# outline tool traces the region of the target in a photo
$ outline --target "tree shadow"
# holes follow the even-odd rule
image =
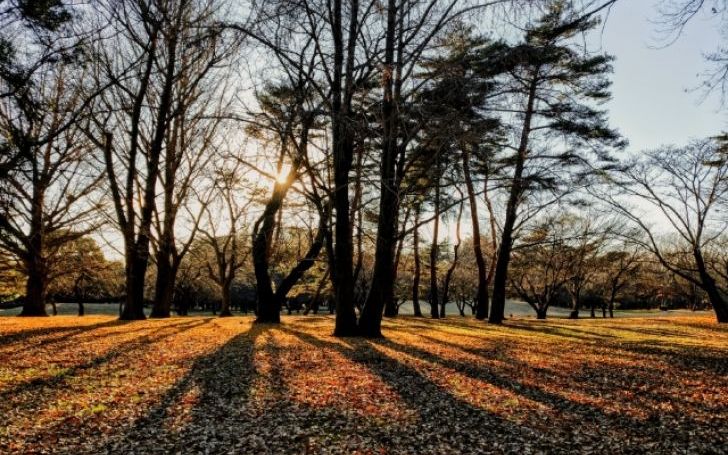
[[[85,325],[74,324],[69,326],[64,326],[43,328],[24,330],[5,335],[0,335],[0,346],[5,346],[17,342],[26,342],[38,337],[49,335],[59,334],[61,335],[47,340],[42,340],[43,344],[50,344],[67,339],[77,334],[96,329],[108,327],[121,326],[132,322],[130,321],[122,321],[115,319],[110,321],[96,323]]]
[[[378,377],[400,397],[405,405],[417,411],[419,419],[411,424],[399,427],[395,445],[386,445],[388,451],[395,453],[455,453],[514,452],[523,448],[525,440],[534,448],[546,449],[553,446],[548,434],[506,419],[476,406],[455,396],[446,389],[435,383],[417,369],[394,359],[374,348],[376,344],[388,344],[388,341],[374,341],[354,339],[347,339],[342,344],[328,341],[294,329],[287,329],[288,333],[319,349],[336,351],[348,359],[365,367]]]
[[[148,347],[151,343],[159,343],[172,336],[208,323],[213,319],[211,318],[200,320],[195,320],[164,327],[152,334],[134,338],[115,347],[104,354],[93,358],[83,363],[64,369],[53,375],[24,381],[0,393],[0,401],[6,406],[11,406],[15,411],[24,409],[28,412],[36,412],[51,403],[68,390],[70,383],[87,371],[100,367],[118,358],[133,354]],[[29,440],[41,436],[34,433],[29,433],[23,436]],[[53,432],[53,426],[42,429],[45,432]],[[3,418],[0,422],[6,424],[10,423]]]

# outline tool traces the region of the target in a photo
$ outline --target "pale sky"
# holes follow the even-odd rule
[[[601,44],[604,51],[615,56],[613,80],[613,99],[609,105],[611,124],[630,140],[629,150],[633,152],[669,143],[684,144],[688,139],[710,136],[728,129],[728,112],[719,110],[719,96],[713,95],[701,103],[702,92],[693,90],[701,84],[699,74],[708,68],[702,54],[715,50],[721,42],[716,23],[705,16],[697,17],[692,21],[674,44],[665,47],[665,41],[658,32],[660,26],[653,22],[659,18],[654,0],[622,0],[613,7],[600,36],[595,36],[595,44]]]

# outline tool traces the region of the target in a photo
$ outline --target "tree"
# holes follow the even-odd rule
[[[568,287],[569,283],[573,278],[572,262],[578,255],[570,245],[574,235],[579,235],[574,228],[577,220],[566,214],[561,214],[547,217],[529,232],[522,240],[522,245],[514,251],[514,261],[510,278],[511,285],[518,295],[522,299],[532,307],[536,313],[537,319],[546,319],[548,310]]]
[[[661,24],[667,40],[672,43],[678,39],[689,22],[703,11],[716,20],[719,28],[723,33],[728,25],[728,1],[724,0],[662,0],[659,4],[659,11],[661,18]],[[705,56],[712,68],[702,74],[703,85],[706,95],[716,91],[720,93],[723,105],[728,94],[728,50],[724,45]],[[728,38],[724,33],[723,38]]]
[[[213,198],[209,203],[205,202],[203,210],[204,216],[199,229],[203,237],[200,245],[193,252],[206,271],[208,276],[220,289],[222,300],[222,306],[220,310],[220,317],[231,316],[231,288],[237,272],[246,262],[250,253],[247,230],[245,224],[249,206],[252,201],[249,197],[245,203],[240,203],[241,188],[245,186],[244,176],[241,172],[239,162],[231,167],[221,167],[215,170],[211,177]],[[219,213],[225,213],[227,225],[221,223]],[[200,198],[204,201],[210,200],[206,194]]]
[[[315,114],[310,104],[311,100],[306,74],[298,74],[293,86],[269,87],[267,94],[258,99],[265,113],[261,115],[262,119],[256,127],[270,130],[275,137],[274,143],[279,149],[277,164],[278,177],[274,180],[271,194],[260,217],[256,222],[253,231],[253,258],[257,287],[258,309],[256,322],[280,323],[280,311],[287,292],[313,262],[323,246],[327,220],[327,213],[320,214],[319,234],[304,262],[300,263],[274,293],[269,270],[269,261],[274,233],[280,227],[277,218],[282,210],[283,203],[290,188],[298,180],[301,169],[308,161],[309,134],[314,126]],[[285,175],[281,175],[284,162],[290,160],[290,167]]]
[[[82,317],[85,313],[85,304],[89,301],[102,301],[114,298],[119,295],[123,267],[119,263],[107,261],[101,249],[95,240],[89,236],[84,236],[63,245],[58,255],[58,260],[53,263],[49,273],[49,293],[54,301],[71,301],[78,304],[78,315]]]
[[[68,82],[69,79],[84,78],[86,74],[82,69],[70,64],[51,67],[24,90],[25,101],[10,95],[0,106],[0,130],[3,138],[0,142],[1,147],[23,155],[24,159],[6,173],[0,184],[0,245],[17,258],[27,279],[22,316],[46,316],[45,308],[50,269],[63,246],[78,239],[99,226],[97,212],[101,205],[97,193],[101,178],[88,159],[91,145],[74,123],[64,126],[71,118],[77,118],[84,102],[85,87]]]
[[[606,287],[608,294],[608,300],[607,307],[610,319],[614,317],[614,308],[616,300],[619,294],[630,282],[640,269],[639,254],[637,249],[633,249],[632,251],[624,250],[609,251],[603,255],[601,260],[606,271]]]
[[[604,175],[611,191],[594,192],[595,196],[617,210],[639,230],[642,236],[630,235],[630,240],[653,254],[660,264],[674,274],[704,290],[720,323],[728,322],[728,303],[724,297],[726,290],[716,274],[712,271],[705,253],[726,228],[725,219],[719,214],[727,194],[728,160],[714,140],[695,141],[684,147],[667,147],[644,153],[643,157],[627,163],[619,171]],[[675,237],[673,242],[662,242],[659,233],[626,198],[644,202],[664,219],[669,230]]]
[[[44,104],[44,100],[39,98],[38,84],[48,75],[56,71],[56,67],[77,59],[77,52],[84,36],[72,32],[74,15],[78,13],[74,7],[60,0],[29,1],[25,0],[7,0],[0,3],[0,97],[8,109],[13,105],[22,112],[27,109],[26,114],[31,114],[33,110]],[[32,160],[31,148],[42,146],[64,130],[70,123],[67,118],[57,124],[53,130],[37,131],[35,137],[27,137],[25,146],[19,147],[0,143],[0,180],[4,180],[7,175],[25,160]]]
[[[150,317],[162,318],[169,317],[178,269],[195,237],[205,203],[199,200],[195,207],[191,203],[191,187],[199,183],[202,171],[216,155],[215,150],[220,147],[220,132],[229,101],[223,90],[230,86],[218,68],[238,48],[236,40],[227,40],[219,27],[214,26],[218,9],[222,6],[219,0],[193,2],[183,5],[185,19],[179,30],[179,40],[184,43],[195,43],[192,49],[182,53],[177,65],[174,86],[172,92],[172,113],[164,143],[160,165],[159,184],[162,188],[161,204],[154,204],[153,226],[156,231],[156,237],[152,239],[155,250],[156,278],[154,300]],[[190,226],[187,237],[180,242],[178,224]],[[189,216],[180,223],[180,211]]]
[[[110,196],[114,207],[116,222],[123,238],[126,273],[126,298],[121,316],[125,320],[144,319],[144,295],[147,270],[149,265],[153,217],[156,207],[156,192],[165,150],[172,144],[167,142],[173,120],[182,114],[181,106],[175,102],[175,94],[182,90],[192,93],[203,79],[210,62],[209,53],[219,36],[218,28],[208,26],[216,19],[203,3],[192,0],[169,2],[158,0],[127,0],[108,4],[105,10],[114,34],[96,54],[100,83],[111,85],[96,107],[98,114],[89,134],[103,151]],[[203,70],[190,74],[189,69],[203,61]]]
[[[514,65],[510,75],[511,93],[508,99],[514,104],[505,106],[506,111],[516,114],[519,121],[516,142],[506,148],[512,152],[501,159],[513,169],[508,179],[508,195],[493,282],[493,300],[489,317],[490,323],[501,323],[504,318],[507,276],[521,205],[528,196],[547,189],[558,196],[563,190],[558,187],[567,183],[570,169],[592,162],[596,150],[596,159],[604,158],[604,146],[618,146],[622,144],[617,133],[607,127],[604,112],[594,108],[593,104],[608,99],[609,81],[607,77],[611,69],[609,56],[585,53],[575,47],[573,36],[595,28],[597,20],[577,15],[568,2],[553,2],[543,17],[533,26],[528,29],[522,43],[511,48],[506,55]],[[547,141],[559,137],[566,145],[565,149],[549,146],[538,149],[539,141]]]

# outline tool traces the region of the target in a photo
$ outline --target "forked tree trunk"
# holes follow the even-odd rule
[[[453,249],[453,260],[446,273],[443,288],[442,301],[440,307],[440,317],[442,318],[446,317],[446,308],[449,298],[450,285],[454,271],[457,267],[459,258],[459,249],[461,245],[460,227],[463,210],[463,204],[461,201],[459,208],[456,224],[456,242]]]

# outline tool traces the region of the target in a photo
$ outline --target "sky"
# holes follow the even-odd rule
[[[659,33],[660,25],[655,23],[658,18],[655,0],[622,0],[613,7],[601,30],[594,37],[594,44],[615,57],[612,92],[614,97],[608,105],[612,127],[617,127],[630,142],[629,150],[633,152],[657,147],[666,144],[685,144],[689,139],[711,136],[728,129],[728,112],[719,110],[719,97],[717,93],[701,103],[702,92],[694,89],[700,85],[699,74],[709,67],[703,57],[704,53],[715,50],[721,42],[716,22],[705,16],[696,17],[674,44],[667,46]]]

